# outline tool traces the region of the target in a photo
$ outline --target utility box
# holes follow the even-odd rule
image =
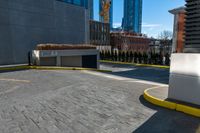
[[[179,54],[181,53],[177,54],[172,54],[171,60],[170,75],[169,89],[168,98],[190,103],[200,105],[200,54],[188,53]]]

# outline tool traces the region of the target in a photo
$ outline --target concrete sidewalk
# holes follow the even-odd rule
[[[168,86],[163,86],[165,87],[160,86],[162,87],[157,87],[147,90],[147,93],[152,96],[158,98],[162,100],[167,100],[168,96]]]

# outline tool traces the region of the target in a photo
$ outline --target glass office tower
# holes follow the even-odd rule
[[[94,18],[94,13],[93,0],[91,0],[89,1],[90,11],[90,19],[93,20]]]
[[[142,0],[124,0],[124,16],[122,22],[122,27],[124,31],[139,33],[141,33],[142,23]]]
[[[90,19],[93,20],[94,14],[93,4],[93,0],[56,0],[59,1],[64,2],[75,5],[83,7],[85,7],[85,8],[90,10],[89,16],[90,14]]]
[[[58,0],[56,1],[60,1],[72,4],[85,7],[86,8],[88,8],[88,0]]]

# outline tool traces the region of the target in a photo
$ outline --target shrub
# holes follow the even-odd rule
[[[118,61],[121,61],[121,56],[122,54],[120,50],[118,53]]]
[[[122,55],[122,62],[125,62],[125,52],[123,50]]]
[[[131,51],[129,55],[130,56],[129,61],[130,62],[134,61],[133,60],[133,52]]]
[[[83,44],[75,44],[77,45],[73,44],[75,45],[71,44],[72,45],[68,44],[52,44],[48,43],[50,44],[39,44],[36,46],[36,50],[65,50],[80,49],[96,49],[96,46]]]
[[[125,53],[126,57],[124,58],[126,58],[126,62],[128,62],[130,57],[129,51],[126,51],[126,55]]]
[[[138,56],[137,52],[134,52],[134,63],[137,63],[138,57]]]

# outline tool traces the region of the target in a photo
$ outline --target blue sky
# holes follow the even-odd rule
[[[172,31],[173,29],[173,15],[172,15],[167,11],[169,10],[178,7],[182,6],[186,3],[185,2],[184,0],[143,0],[143,20],[142,33],[144,33],[148,35],[149,36],[157,37],[159,33],[163,31],[163,30],[167,30]],[[114,13],[113,20],[114,26],[117,27],[121,25],[121,21],[123,16],[123,0],[113,0],[114,7],[113,12]],[[98,2],[100,0],[94,0],[94,19],[97,20],[99,19],[98,15],[99,11],[99,7]]]

